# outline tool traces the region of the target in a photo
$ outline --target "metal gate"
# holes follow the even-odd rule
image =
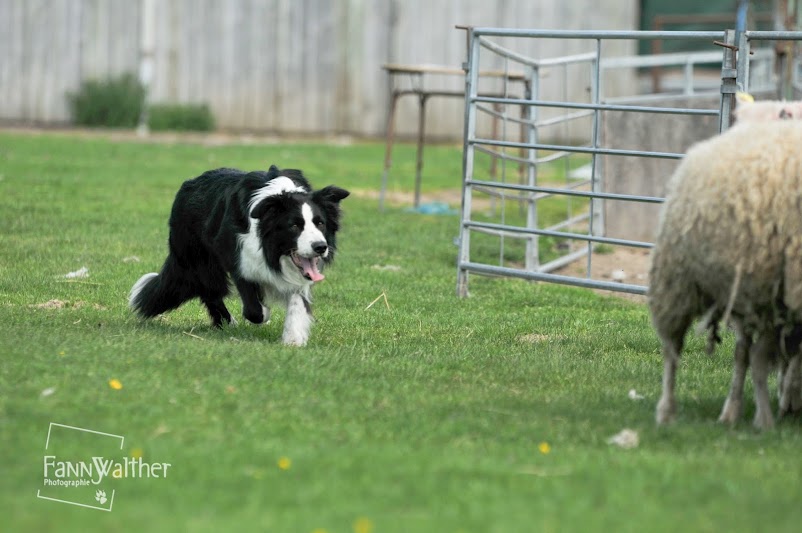
[[[753,70],[752,89],[777,97],[779,86],[796,87],[791,53],[777,71],[776,47],[752,49],[756,41],[802,40],[801,32],[735,32],[569,31],[501,29],[470,27],[466,76],[462,201],[458,263],[457,295],[467,296],[469,274],[505,276],[645,295],[647,285],[592,277],[594,256],[621,247],[648,250],[654,245],[650,240],[616,237],[605,231],[605,217],[625,205],[663,203],[662,195],[611,191],[601,166],[605,158],[680,160],[685,150],[667,151],[616,146],[608,134],[602,143],[602,121],[606,114],[647,117],[675,116],[714,121],[712,135],[729,127],[736,91],[750,91],[750,64]],[[620,101],[604,96],[604,81],[620,72],[637,73],[639,69],[665,69],[672,65],[679,68],[678,95],[684,99],[707,96],[711,105],[656,105],[654,95]],[[644,39],[699,41],[710,43],[709,51],[658,56],[606,57],[605,50],[612,41]],[[588,51],[556,58],[536,59],[513,49],[510,44],[522,39],[554,39],[580,41]],[[502,96],[482,96],[480,71],[489,67],[523,75],[527,81],[523,94],[514,94],[505,87]],[[567,69],[585,69],[587,84],[585,94],[578,95],[576,86],[554,90],[555,79],[568,79]],[[554,272],[578,261],[584,261],[585,276]],[[696,88],[695,74],[704,72],[711,91]],[[488,136],[487,120],[502,122]],[[586,137],[570,139],[582,130],[588,131]],[[553,133],[554,128],[563,128],[564,136]],[[486,165],[493,170],[483,174]]]

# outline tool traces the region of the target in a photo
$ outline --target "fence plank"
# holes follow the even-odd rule
[[[637,1],[627,0],[628,10],[617,0],[562,2],[459,0],[410,0],[389,2],[381,0],[166,0],[156,3],[154,69],[150,98],[155,102],[209,103],[220,127],[283,133],[381,135],[385,128],[388,82],[382,63],[436,63],[459,67],[465,58],[465,35],[454,24],[579,28],[586,27],[634,29]],[[140,0],[0,0],[0,119],[33,122],[63,122],[70,119],[65,94],[76,90],[83,80],[138,71],[143,10]],[[452,99],[433,99],[428,109],[427,132],[434,136],[460,138],[463,121],[460,103]],[[415,135],[418,112],[413,102],[401,100],[397,123],[399,135]],[[435,88],[460,90],[464,82],[459,76],[432,80]],[[571,52],[556,45],[546,50],[521,52],[560,55]]]

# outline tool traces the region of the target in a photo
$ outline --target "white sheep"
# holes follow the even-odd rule
[[[777,334],[778,345],[775,349],[784,356],[779,358],[778,378],[779,416],[802,410],[802,355],[799,350],[802,337],[802,326],[796,325],[793,329],[787,323]],[[749,93],[739,92],[736,96],[737,107],[734,114],[738,124],[783,120],[802,120],[802,101],[755,100]],[[735,422],[740,416],[740,402],[745,374],[748,363],[748,345],[742,345],[749,340],[744,338],[737,324],[733,324],[740,343],[736,345],[735,364],[732,386],[719,421]],[[708,352],[712,354],[713,340],[719,340],[714,326],[711,330],[711,340],[708,344]]]
[[[734,114],[738,123],[751,122],[759,122],[791,119],[796,120],[802,119],[802,101],[787,101],[767,100],[755,101],[753,97],[746,93],[740,92],[736,94],[736,101],[737,105]]]
[[[754,424],[760,428],[772,427],[773,419],[770,409],[767,382],[769,363],[792,328],[802,322],[802,149],[802,122],[794,120],[761,122],[743,121],[721,135],[697,144],[690,149],[670,180],[650,272],[649,305],[655,327],[663,345],[664,368],[662,396],[657,406],[657,422],[663,423],[673,418],[676,410],[674,391],[676,369],[686,333],[694,319],[702,316],[715,338],[714,324],[722,317],[731,317],[737,337],[733,383],[720,419],[734,421],[739,414],[747,354],[752,368],[756,406]]]

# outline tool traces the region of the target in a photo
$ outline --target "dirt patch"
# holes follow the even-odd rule
[[[457,209],[461,206],[462,193],[460,189],[446,189],[424,194],[421,195],[421,204],[436,203],[444,203],[453,208]],[[388,190],[385,194],[385,203],[394,207],[403,206],[412,206],[414,199],[414,194],[409,191],[394,191]],[[380,196],[380,191],[375,189],[351,189],[351,194],[357,198],[379,201]]]
[[[46,302],[35,304],[31,304],[29,307],[37,309],[63,309],[68,308],[77,310],[89,306],[93,309],[98,310],[107,310],[107,308],[97,303],[90,303],[80,300],[73,302],[65,301],[57,299],[53,299]]]
[[[648,285],[648,274],[650,263],[650,250],[619,247],[609,253],[594,253],[591,262],[591,278],[606,281],[615,281],[623,283],[641,285]],[[587,261],[585,256],[553,273],[577,277],[585,277],[587,267]],[[607,295],[611,295],[634,301],[645,303],[646,299],[644,296],[614,291],[596,291]]]

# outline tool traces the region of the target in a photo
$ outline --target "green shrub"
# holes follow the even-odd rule
[[[115,78],[111,78],[104,80],[88,80],[84,82],[76,93],[68,93],[68,99],[74,123],[80,125],[114,127],[134,127],[138,124],[145,100],[145,89],[133,74],[127,73]]]
[[[154,104],[149,107],[149,128],[154,131],[170,130],[191,131],[211,131],[215,128],[214,118],[208,105],[204,104]]]

